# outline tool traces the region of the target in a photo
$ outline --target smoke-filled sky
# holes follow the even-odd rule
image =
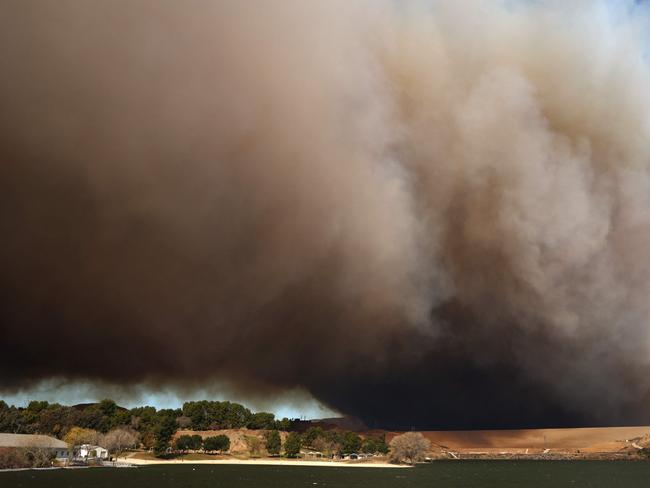
[[[0,9],[0,389],[8,394],[54,379],[113,388],[147,387],[148,391],[194,391],[217,382],[243,398],[280,399],[288,392],[306,392],[326,407],[382,427],[452,428],[637,424],[650,422],[650,21],[643,7],[632,1],[342,0],[315,1],[167,0],[3,0]]]

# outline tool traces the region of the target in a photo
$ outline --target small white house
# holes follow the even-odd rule
[[[98,459],[103,460],[108,459],[108,450],[100,446],[96,446],[87,444],[85,444],[78,447],[78,457],[85,459]]]

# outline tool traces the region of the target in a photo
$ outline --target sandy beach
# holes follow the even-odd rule
[[[185,465],[194,464],[251,465],[282,466],[315,467],[362,468],[403,468],[411,466],[398,465],[382,462],[347,462],[325,461],[310,461],[279,459],[250,459],[246,460],[236,459],[193,460],[174,459],[168,460],[139,459],[132,457],[120,457],[118,461],[140,466],[153,465],[181,464]]]

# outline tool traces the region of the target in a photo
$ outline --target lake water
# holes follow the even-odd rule
[[[573,462],[553,461],[549,462],[521,461],[462,461],[458,462],[438,462],[410,469],[289,467],[220,465],[172,466],[155,466],[132,469],[116,469],[106,468],[71,470],[7,472],[0,473],[0,488],[7,488],[237,488],[348,488],[417,488],[421,487],[442,488],[559,488],[563,487],[608,488],[650,488],[650,462],[605,462],[591,461]]]

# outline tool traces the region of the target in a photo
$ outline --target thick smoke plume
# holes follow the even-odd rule
[[[120,384],[197,385],[223,380],[241,391],[267,394],[300,387],[335,409],[383,427],[485,427],[646,423],[650,420],[650,72],[648,61],[647,18],[633,2],[403,1],[171,1],[2,0],[0,10],[0,386],[7,391],[51,376]]]

